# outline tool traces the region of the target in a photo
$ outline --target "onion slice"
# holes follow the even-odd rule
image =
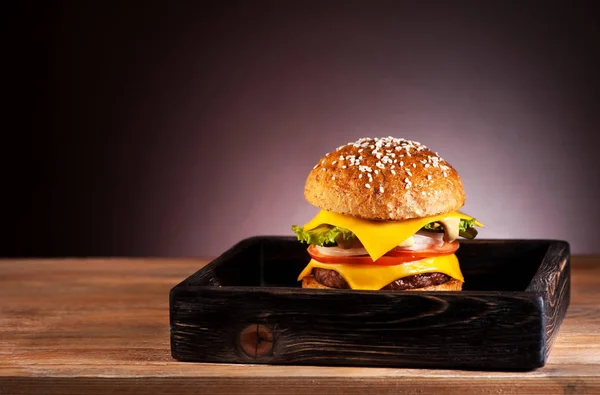
[[[364,247],[358,247],[345,249],[337,246],[330,247],[314,246],[319,253],[325,256],[338,257],[367,255],[368,253]]]
[[[412,251],[414,251],[434,248],[436,247],[440,247],[444,245],[444,233],[431,232],[427,231],[420,231],[413,235],[412,237],[414,241],[412,245],[406,246],[402,246],[403,242],[400,248]]]
[[[443,245],[444,239],[443,241],[444,233],[438,232],[423,231],[419,231],[413,236],[415,239],[415,244],[433,244],[439,246]]]

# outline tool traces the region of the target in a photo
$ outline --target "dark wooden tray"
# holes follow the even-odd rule
[[[400,292],[302,289],[296,279],[309,259],[305,246],[292,237],[260,236],[243,240],[170,291],[171,352],[174,358],[181,361],[200,362],[379,366],[492,370],[531,370],[544,365],[569,304],[570,294],[570,251],[568,242],[551,240],[464,240],[457,252],[466,281],[462,292]]]

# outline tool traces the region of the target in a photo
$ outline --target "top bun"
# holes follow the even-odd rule
[[[456,211],[465,204],[465,195],[462,182],[457,172],[450,164],[419,142],[390,137],[384,138],[363,138],[339,147],[334,151],[325,155],[310,172],[306,182],[304,196],[309,203],[327,211],[373,220],[401,220],[431,216]]]

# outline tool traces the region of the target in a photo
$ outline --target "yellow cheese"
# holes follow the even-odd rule
[[[368,264],[339,264],[321,263],[313,259],[309,263],[298,277],[298,281],[311,274],[313,268],[320,268],[333,270],[339,273],[346,281],[353,290],[378,290],[398,279],[408,276],[417,274],[438,272],[443,273],[453,278],[464,282],[464,278],[460,269],[458,260],[455,254],[441,256],[424,259],[391,266]]]
[[[371,258],[375,261],[408,238],[412,236],[424,226],[429,223],[443,220],[447,218],[472,219],[472,217],[457,211],[435,216],[397,221],[379,221],[367,220],[331,212],[322,209],[311,221],[304,225],[304,230],[311,230],[323,224],[327,224],[344,228],[353,232],[364,246]],[[477,226],[484,226],[476,221]]]

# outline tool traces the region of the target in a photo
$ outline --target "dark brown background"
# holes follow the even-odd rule
[[[570,241],[574,253],[600,253],[598,230],[600,197],[598,155],[598,23],[589,1],[561,7],[544,2],[531,2],[271,1],[165,2],[153,1],[43,1],[9,3],[2,14],[5,88],[3,162],[3,255],[129,255],[214,256],[244,237],[257,234],[290,234],[290,225],[307,221],[316,211],[302,197],[305,176],[323,153],[361,136],[394,136],[415,139],[439,152],[461,172],[468,198],[465,210],[488,225],[480,237],[523,238],[558,238]]]

